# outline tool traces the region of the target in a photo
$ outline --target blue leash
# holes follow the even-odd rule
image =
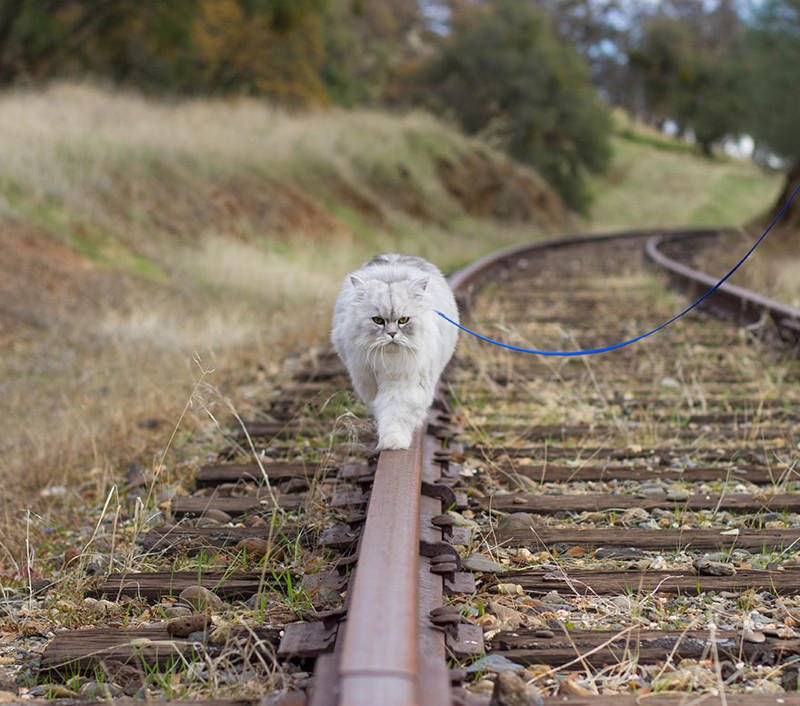
[[[647,332],[626,341],[599,348],[565,352],[537,350],[510,345],[484,336],[454,321],[438,310],[435,312],[443,318],[463,331],[479,339],[499,347],[518,352],[557,357],[570,357],[603,353],[625,347],[653,335],[676,321],[694,309],[718,289],[729,279],[750,256],[782,216],[800,189],[799,183],[786,202],[773,220],[756,242],[733,268],[709,290],[705,294],[676,316]]]

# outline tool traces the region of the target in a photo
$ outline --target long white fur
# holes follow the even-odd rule
[[[331,336],[334,347],[347,368],[354,386],[378,423],[378,449],[407,449],[411,444],[413,433],[425,420],[440,376],[455,350],[459,329],[437,315],[437,310],[458,322],[458,310],[452,291],[438,268],[422,258],[392,253],[377,256],[346,277],[335,303]],[[374,318],[381,319],[384,323],[375,323]]]

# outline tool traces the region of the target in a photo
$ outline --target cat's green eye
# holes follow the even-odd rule
[[[385,322],[383,318],[376,316],[372,318],[373,322],[378,325],[384,325]]]
[[[405,316],[407,317],[402,317],[398,319],[398,323],[402,325],[406,324],[409,320],[409,317]]]

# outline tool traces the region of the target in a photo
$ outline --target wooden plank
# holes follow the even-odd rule
[[[533,527],[495,531],[493,538],[502,546],[525,547],[535,549],[579,546],[589,551],[599,547],[634,547],[641,550],[664,551],[691,549],[698,551],[716,551],[736,548],[754,552],[769,551],[786,548],[800,540],[800,529],[777,530],[773,529],[755,530],[739,528],[738,534],[723,534],[717,529],[683,530],[679,529],[595,528],[583,529],[565,528]]]
[[[523,569],[496,575],[497,580],[502,583],[511,583],[520,585],[526,593],[542,595],[555,591],[566,594],[605,595],[640,595],[658,593],[675,594],[697,594],[710,591],[726,591],[733,592],[753,589],[780,595],[800,595],[800,573],[792,571],[738,570],[734,576],[714,576],[698,575],[687,569],[677,569],[672,571],[634,570],[602,571],[587,569],[563,570],[551,570]]]
[[[549,637],[540,637],[541,631],[521,630],[500,633],[490,643],[492,650],[519,664],[545,664],[556,668],[575,661],[571,669],[580,670],[587,663],[595,667],[636,659],[641,665],[662,662],[667,654],[672,654],[675,661],[682,659],[700,659],[711,654],[712,645],[709,631],[701,630],[675,631],[639,630],[564,630]],[[719,658],[759,663],[800,654],[800,639],[783,639],[768,636],[763,643],[744,642],[736,631],[715,631],[714,640]]]
[[[170,526],[164,526],[149,531],[141,539],[142,550],[147,553],[154,552],[168,554],[179,551],[189,556],[194,556],[202,552],[214,552],[224,549],[231,549],[241,540],[247,538],[256,538],[269,539],[269,527],[205,527],[201,528]],[[272,541],[277,545],[293,544],[299,538],[304,536],[297,527],[282,526],[280,530],[273,533]],[[313,539],[309,538],[308,545],[314,545]]]
[[[260,572],[230,572],[226,573],[214,572],[203,573],[195,571],[159,572],[112,574],[108,576],[104,583],[88,592],[87,595],[99,598],[106,597],[113,601],[124,595],[133,598],[142,598],[152,602],[164,596],[178,596],[183,589],[200,585],[212,591],[225,601],[245,600],[262,590],[265,586]],[[268,584],[272,576],[268,571],[264,580]]]
[[[265,462],[263,466],[264,473],[257,463],[248,463],[209,464],[202,467],[195,475],[195,483],[198,488],[215,486],[228,483],[253,482],[259,484],[264,483],[264,474],[272,482],[297,478],[311,480],[317,476],[326,477],[336,471],[332,466],[321,470],[317,465],[301,463]]]
[[[174,498],[171,502],[171,513],[174,518],[181,518],[187,516],[201,516],[210,509],[222,510],[232,517],[236,517],[246,514],[256,514],[270,512],[274,506],[269,493],[266,489],[260,489],[250,495],[243,497],[220,497],[216,496],[206,497],[182,497]],[[278,503],[281,508],[291,510],[296,509],[301,506],[305,498],[305,494],[279,495]]]
[[[795,424],[796,414],[784,415],[782,419],[774,420],[760,417],[755,420],[744,415],[728,414],[721,413],[698,416],[696,421],[691,418],[678,420],[655,415],[653,421],[660,424],[664,427],[662,435],[668,438],[694,439],[699,433],[719,435],[729,435],[735,431],[749,431],[754,425],[758,427],[758,438],[777,438],[785,435],[788,427]],[[483,424],[480,431],[491,435],[499,441],[504,438],[519,439],[529,441],[565,441],[571,439],[597,438],[601,439],[612,438],[620,434],[620,428],[613,425],[540,425],[530,426],[522,424]],[[777,426],[782,422],[784,427]]]
[[[501,473],[516,474],[540,483],[551,482],[573,482],[627,480],[676,482],[681,481],[728,481],[732,482],[745,481],[758,484],[776,484],[783,480],[780,471],[772,467],[753,464],[709,466],[700,466],[681,468],[658,465],[617,465],[607,464],[576,466],[537,463],[532,465],[509,462],[499,463]],[[787,480],[800,480],[796,474],[792,474]]]
[[[161,669],[182,658],[193,661],[193,651],[200,647],[196,657],[201,660],[206,652],[222,651],[223,646],[212,643],[196,646],[182,638],[175,638],[169,635],[165,625],[151,628],[102,628],[59,631],[41,654],[40,669],[41,673],[61,673],[71,675],[80,672],[90,672],[103,662],[156,666]],[[248,640],[254,649],[264,653],[264,648],[259,645],[262,641],[276,648],[280,638],[280,630],[271,628],[256,628],[252,631],[241,630],[239,637]]]
[[[745,693],[726,693],[724,697],[710,693],[669,695],[655,693],[639,694],[634,692],[609,695],[570,696],[562,695],[542,698],[542,706],[642,706],[645,699],[647,706],[688,706],[691,702],[697,706],[800,706],[800,694],[788,693],[773,694]]]
[[[661,447],[622,447],[610,445],[600,446],[582,445],[580,449],[572,445],[563,446],[553,443],[547,445],[546,455],[547,459],[567,459],[574,460],[578,458],[597,460],[627,460],[646,459],[659,466],[663,457],[682,459],[689,459],[696,463],[727,463],[734,455],[738,463],[751,463],[766,466],[768,462],[762,449],[737,445],[727,446],[720,442],[712,448],[699,449],[691,446]],[[479,443],[467,448],[470,452],[482,458],[499,459],[506,458],[542,458],[545,452],[541,445],[504,446],[498,442],[490,445]],[[779,454],[792,454],[797,450],[787,445],[770,449],[770,453]]]
[[[715,509],[741,512],[782,511],[800,511],[800,494],[790,493],[729,494],[707,493],[691,495],[686,500],[668,500],[666,494],[649,494],[645,497],[629,494],[608,494],[554,495],[510,493],[497,493],[476,500],[482,508],[512,512],[528,512],[540,514],[623,511],[635,508],[650,510],[658,508],[691,511],[706,509]]]

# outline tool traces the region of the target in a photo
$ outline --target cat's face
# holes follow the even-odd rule
[[[358,318],[359,332],[370,349],[383,349],[388,352],[416,347],[417,340],[415,336],[419,331],[422,317],[427,312],[422,300],[426,284],[423,279],[411,282],[353,281],[357,297],[356,314]]]

